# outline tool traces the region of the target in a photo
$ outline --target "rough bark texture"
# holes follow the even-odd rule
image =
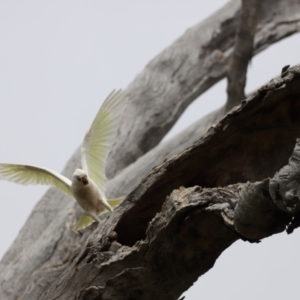
[[[142,181],[137,188],[128,195],[126,199],[90,237],[79,255],[43,296],[46,299],[176,299],[201,275],[208,271],[222,252],[239,238],[254,242],[285,230],[297,216],[300,206],[300,139],[296,140],[300,133],[300,65],[287,71],[284,77],[277,78],[262,88],[210,129],[207,134],[190,148],[156,167]]]
[[[227,5],[202,22],[191,28],[183,35],[151,61],[128,87],[126,91],[131,100],[124,117],[118,139],[111,153],[107,173],[110,178],[118,172],[158,144],[189,104],[218,81],[225,77],[229,59],[233,51],[237,16],[241,5],[240,1],[230,1]],[[300,11],[300,2],[293,0],[264,0],[261,5],[261,17],[258,23],[253,52],[256,54],[278,40],[299,31]]]
[[[181,38],[153,60],[128,88],[127,92],[133,100],[128,108],[128,119],[124,119],[120,131],[119,143],[124,143],[122,148],[117,144],[111,155],[115,160],[108,161],[108,169],[113,175],[156,144],[175,121],[179,115],[190,102],[224,76],[226,64],[232,50],[234,25],[235,16],[239,8],[239,2],[232,2],[204,22],[187,31]],[[0,299],[41,299],[41,296],[57,278],[64,273],[74,259],[78,255],[95,226],[78,235],[70,230],[78,218],[81,212],[76,203],[72,202],[55,189],[50,189],[36,206],[31,215],[12,246],[0,262]],[[131,191],[137,186],[143,176],[155,165],[167,157],[185,149],[200,138],[213,123],[220,119],[225,110],[220,109],[169,142],[157,147],[136,162],[136,168],[125,170],[109,182],[108,196],[118,196]],[[299,2],[290,0],[280,0],[276,1],[265,1],[262,20],[256,37],[255,48],[256,53],[278,40],[299,30],[298,22],[300,15]],[[135,206],[134,201],[129,201],[119,208],[126,217],[125,210],[129,209],[128,203],[133,206],[130,214],[138,212],[136,221],[131,224],[141,230],[130,238],[134,241],[140,236],[144,238],[147,224],[160,209],[166,195],[181,185],[198,185],[206,186],[206,182],[195,180],[191,184],[181,183],[181,169],[173,169],[175,178],[173,187],[166,185],[166,191],[162,184],[155,193],[154,208],[149,201],[150,197],[145,203],[146,207]],[[75,168],[79,166],[79,153],[78,150],[69,161],[63,174],[70,177]],[[104,217],[114,221],[120,223],[118,234],[123,241],[127,229],[122,226],[123,219],[118,221],[119,213]],[[227,153],[212,152],[217,156],[209,159],[202,167],[218,170],[210,167]],[[142,138],[150,141],[149,134],[157,137],[141,150],[140,146]],[[162,80],[167,84],[161,93],[157,92]],[[225,168],[221,168],[222,176],[229,176]],[[238,164],[247,160],[247,152]],[[284,149],[281,157],[288,158]],[[291,150],[294,142],[288,139]],[[187,59],[182,59],[182,53],[188,55]],[[248,175],[244,177],[251,180],[255,177]],[[124,149],[129,151],[123,158]],[[233,142],[234,134],[228,140]],[[144,218],[140,224],[138,217]],[[132,228],[128,227],[130,237]],[[169,111],[175,112],[169,117]],[[216,170],[216,175],[209,176],[220,176]],[[262,117],[263,123],[267,121]],[[244,145],[249,145],[247,140]],[[164,115],[168,112],[168,118]],[[141,121],[148,119],[146,123]],[[136,120],[135,124],[130,120]],[[140,187],[137,191],[142,192]],[[286,74],[291,74],[288,70]]]
[[[190,126],[182,132],[166,142],[157,146],[136,161],[125,168],[112,179],[108,183],[108,189],[112,198],[123,193],[127,195],[129,193],[138,185],[143,177],[157,164],[162,162],[167,158],[177,154],[186,149],[201,138],[205,134],[212,124],[214,124],[224,116],[224,109],[223,107],[213,112]]]
[[[226,111],[230,111],[235,106],[239,104],[245,97],[244,89],[246,84],[246,78],[248,65],[252,57],[253,47],[257,24],[259,17],[261,4],[261,0],[242,0],[242,8],[238,19],[233,53],[229,61],[227,76],[228,83],[227,88],[227,94],[228,94],[226,106]]]

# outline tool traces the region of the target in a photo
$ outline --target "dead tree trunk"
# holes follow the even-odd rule
[[[154,299],[175,299],[200,275],[213,266],[214,261],[221,252],[238,238],[256,240],[280,231],[292,221],[290,231],[297,226],[297,205],[289,211],[290,193],[281,195],[282,185],[273,175],[287,164],[299,135],[299,67],[286,71],[283,78],[276,79],[211,128],[206,136],[198,141],[211,125],[221,119],[224,113],[223,108],[203,119],[167,143],[156,146],[191,101],[225,76],[226,66],[233,50],[235,22],[240,6],[240,1],[232,1],[210,18],[192,28],[149,63],[126,90],[131,101],[121,125],[118,141],[111,154],[107,170],[111,178],[108,187],[108,197],[130,193],[126,200],[113,214],[104,216],[105,225],[91,233],[95,226],[79,235],[70,230],[81,212],[78,206],[55,190],[51,188],[37,205],[12,246],[0,263],[0,299],[95,299],[100,297],[108,299]],[[263,2],[254,45],[254,55],[273,43],[299,30],[300,3],[290,0],[271,0]],[[255,192],[270,206],[270,216],[263,225],[268,229],[254,236],[247,229],[255,228],[255,219],[251,224],[251,216],[243,216],[243,207]],[[67,164],[64,174],[69,177],[79,164],[79,156],[77,151]],[[157,164],[192,145],[196,141],[195,146],[157,166],[141,181],[142,177]],[[180,271],[184,274],[191,273],[182,283],[178,283]],[[175,250],[183,248],[186,254],[180,258]],[[167,263],[171,257],[178,260],[178,265]],[[210,241],[207,236],[212,231],[216,232]],[[292,193],[295,202],[298,198],[297,193]],[[240,191],[246,194],[241,201]],[[259,203],[252,208],[259,210]],[[260,183],[244,184],[248,181]],[[267,177],[273,178],[271,184]],[[211,250],[211,256],[205,254]]]

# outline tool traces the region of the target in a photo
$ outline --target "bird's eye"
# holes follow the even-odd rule
[[[76,179],[79,181],[81,181],[81,177],[80,176],[76,176]]]

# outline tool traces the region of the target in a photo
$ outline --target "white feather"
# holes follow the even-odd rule
[[[126,102],[126,98],[121,89],[117,91],[112,91],[105,100],[98,112],[90,128],[85,137],[81,147],[81,153],[82,169],[85,170],[98,186],[102,195],[105,195],[105,184],[106,180],[105,171],[105,163],[110,150],[116,136],[120,118],[120,114],[123,112]]]
[[[105,172],[105,164],[109,152],[117,132],[120,116],[124,108],[126,98],[121,90],[111,92],[102,105],[83,141],[81,149],[82,170],[76,169],[72,177],[72,181],[60,174],[49,169],[30,165],[10,164],[0,164],[0,179],[11,181],[20,184],[27,185],[31,184],[50,185],[55,187],[61,190],[71,197],[76,199],[78,203],[86,212],[81,219],[78,226],[83,228],[91,224],[93,220],[100,222],[98,215],[106,210],[112,211],[112,208],[107,201],[105,195],[105,183],[106,179]],[[116,199],[111,199],[111,204],[116,207],[122,200],[121,197]]]
[[[54,186],[64,192],[68,195],[73,198],[73,194],[71,190],[71,180],[60,174],[56,172],[49,169],[39,167],[30,165],[10,164],[0,164],[0,179],[6,180],[20,184],[27,185],[31,184],[36,185],[40,184],[41,185],[49,185]]]

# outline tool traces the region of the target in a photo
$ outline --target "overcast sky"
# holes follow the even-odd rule
[[[1,103],[0,118],[0,162],[32,164],[47,167],[60,172],[69,158],[80,144],[102,101],[113,88],[125,88],[153,57],[184,33],[186,29],[201,21],[227,2],[223,0],[164,0],[142,0],[54,1],[6,1],[0,0],[0,99]],[[300,234],[297,230],[292,236],[282,234],[266,239],[262,243],[253,245],[239,241],[223,253],[216,263],[214,268],[202,277],[185,295],[188,300],[204,299],[241,300],[266,299],[280,300],[284,297],[291,300],[299,298],[298,281],[298,273],[300,245]],[[1,239],[0,250],[1,258],[17,235],[33,207],[45,192],[47,187],[31,186],[25,187],[2,181],[0,181],[0,201],[1,207],[0,230]],[[248,76],[247,92],[252,91],[280,73],[281,68],[287,64],[293,65],[299,63],[300,35],[295,35],[273,46],[252,60]],[[223,104],[226,98],[226,82],[223,80],[193,103],[170,132],[167,138],[175,134],[197,119]]]

